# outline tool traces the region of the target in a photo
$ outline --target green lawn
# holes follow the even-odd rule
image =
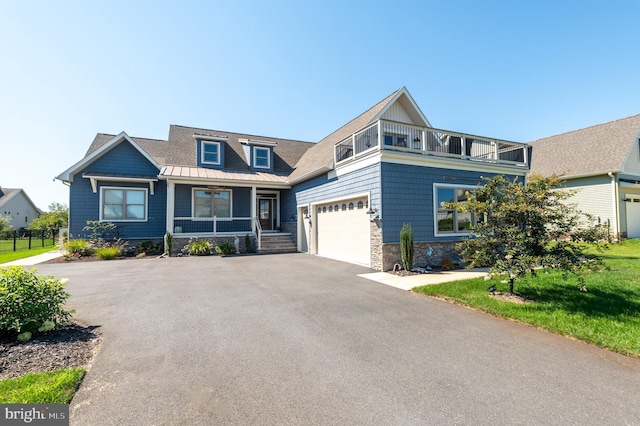
[[[85,372],[84,368],[75,368],[70,370],[65,369],[52,372],[42,373],[31,373],[21,377],[8,379],[0,381],[0,403],[5,404],[66,404],[70,402],[84,376]]]
[[[542,274],[515,283],[515,292],[532,299],[534,303],[518,304],[499,300],[490,296],[486,288],[491,284],[497,284],[497,292],[508,292],[508,285],[494,279],[489,282],[478,279],[415,288],[414,291],[442,298],[502,317],[514,319],[550,331],[575,338],[620,353],[640,358],[640,240],[629,240],[619,244],[613,244],[601,255],[609,270],[591,274],[586,277],[587,292],[581,292],[575,278],[564,281],[560,273]]]
[[[10,251],[6,252],[0,252],[0,264],[28,257],[33,256],[51,251],[57,249],[57,246],[49,246],[45,247],[32,248],[31,250]]]
[[[31,249],[38,248],[47,247],[52,248],[58,241],[51,238],[45,238],[44,243],[42,239],[34,237],[31,240]],[[0,239],[0,253],[8,252],[13,251],[14,247],[14,243],[13,239]],[[16,239],[16,251],[29,250],[29,240],[25,238],[26,239]]]

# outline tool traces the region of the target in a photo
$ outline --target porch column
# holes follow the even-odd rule
[[[167,195],[166,218],[166,231],[169,232],[174,233],[174,218],[175,196],[175,182],[168,180],[167,183]]]
[[[256,205],[257,199],[257,187],[253,186],[251,188],[251,228],[253,233],[255,234],[256,232],[256,226],[255,219],[257,215],[257,209]]]

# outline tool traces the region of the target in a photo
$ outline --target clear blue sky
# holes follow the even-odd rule
[[[434,127],[524,142],[640,113],[640,1],[365,1],[178,1],[174,2],[132,1],[0,1],[0,186],[23,188],[42,210],[52,202],[68,203],[68,188],[52,178],[80,160],[97,132],[166,139],[170,123],[310,141],[317,141],[402,86],[406,86]]]

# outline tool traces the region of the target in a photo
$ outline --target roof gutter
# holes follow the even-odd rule
[[[291,180],[288,180],[287,183],[291,185],[294,185],[302,181],[315,177],[333,170],[333,164],[331,163],[309,172],[301,176]]]
[[[611,178],[612,196],[612,202],[613,200],[612,207],[613,219],[614,223],[613,224],[613,228],[615,231],[616,236],[620,234],[620,230],[618,225],[619,223],[619,190],[615,173],[610,171],[606,174]]]

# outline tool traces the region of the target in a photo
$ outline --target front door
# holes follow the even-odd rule
[[[258,205],[259,217],[260,223],[262,230],[277,230],[277,215],[276,204],[277,200],[274,198],[258,198]]]

